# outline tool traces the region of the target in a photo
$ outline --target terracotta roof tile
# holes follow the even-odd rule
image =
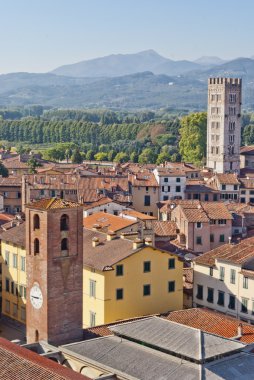
[[[22,247],[25,247],[25,223],[23,223],[19,225],[2,232],[0,232],[0,240],[3,240],[10,243],[15,244]]]
[[[89,380],[89,378],[59,364],[45,357],[39,355],[23,347],[19,346],[0,337],[0,376],[1,380]]]
[[[231,262],[237,264],[242,264],[249,260],[250,258],[254,258],[254,237],[242,240],[239,244],[225,244],[214,249],[200,256],[194,260],[198,264],[210,266],[215,265],[215,260],[218,259],[228,262]]]
[[[252,146],[244,146],[240,148],[240,154],[254,154],[254,145],[250,145]]]
[[[239,184],[240,182],[238,180],[236,175],[235,174],[227,173],[228,174],[217,173],[216,176],[220,183],[223,184]]]
[[[56,198],[47,198],[43,199],[42,199],[29,204],[29,205],[26,206],[28,207],[45,210],[54,209],[58,209],[73,208],[81,206],[79,203],[68,201],[62,199]]]
[[[95,224],[100,225],[102,231],[104,232],[113,231],[111,232],[116,232],[128,227],[130,227],[137,223],[137,221],[132,220],[117,216],[107,213],[102,212],[98,212],[83,219],[83,223],[84,227],[88,229],[92,229]]]
[[[96,207],[97,207],[108,204],[108,203],[112,203],[114,201],[111,198],[107,197],[103,197],[97,200],[98,201],[93,202],[87,206],[83,208],[86,210],[90,209]]]
[[[254,326],[243,322],[242,321],[224,314],[214,311],[203,308],[193,308],[189,309],[171,312],[163,316],[165,319],[172,321],[188,326],[199,329],[203,331],[221,336],[227,338],[232,338],[238,336],[238,328],[240,322],[243,328],[243,332],[242,337],[238,340],[243,343],[254,343]]]
[[[175,222],[171,221],[154,221],[153,224],[153,230],[156,236],[165,237],[165,236],[173,238],[176,238],[177,236],[177,226]]]

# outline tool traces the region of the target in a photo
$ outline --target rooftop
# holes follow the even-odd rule
[[[234,174],[229,173],[225,174],[220,173],[216,173],[216,176],[218,180],[221,184],[230,184],[234,185],[234,184],[238,185],[239,183],[239,182],[236,175]]]
[[[197,264],[205,265],[210,266],[215,266],[215,260],[218,259],[235,264],[242,265],[246,263],[252,259],[254,259],[254,237],[242,240],[239,244],[225,244],[214,249],[196,258],[194,261]],[[249,268],[244,268],[247,269]]]
[[[170,312],[162,316],[168,320],[182,324],[188,326],[199,329],[201,329],[206,332],[214,334],[227,338],[235,338],[238,334],[238,328],[240,322],[242,325],[242,336],[238,338],[240,342],[248,344],[250,343],[254,343],[254,326],[243,322],[235,318],[219,312],[208,309],[202,308],[191,308],[193,309],[188,309]]]
[[[101,230],[101,231],[106,232],[110,231],[112,232],[116,232],[128,227],[130,227],[137,223],[137,221],[136,220],[132,220],[118,216],[103,212],[98,212],[91,215],[90,215],[83,219],[83,224],[85,228],[90,229],[91,229],[96,225],[100,226]]]
[[[84,240],[87,244],[84,244],[84,265],[94,268],[101,271],[106,270],[112,269],[112,266],[118,262],[133,254],[136,251],[133,251],[133,243],[129,240],[117,238],[111,241],[107,241],[106,235],[102,233],[92,231],[85,228],[84,231]],[[93,248],[92,244],[92,238],[99,238],[99,244]]]
[[[0,337],[0,366],[1,380],[29,380],[27,379],[39,380],[88,380],[88,378],[47,358],[39,355],[29,350],[8,341]]]
[[[157,317],[152,317],[145,319],[139,320],[116,325],[109,328],[115,334],[121,337],[133,340],[137,342],[142,342],[152,347],[167,353],[176,355],[188,360],[193,360],[198,363],[203,363],[210,360],[216,356],[226,354],[230,352],[240,350],[244,347],[242,343],[230,340],[204,332],[198,329],[187,327],[183,325]]]
[[[22,223],[19,225],[14,227],[0,233],[0,240],[11,243],[11,244],[15,244],[18,246],[25,247],[25,229],[26,223]]]
[[[154,221],[153,224],[153,229],[156,236],[161,237],[176,237],[177,235],[177,226],[175,222],[171,221]]]
[[[57,198],[44,198],[29,204],[25,206],[37,209],[45,210],[54,209],[62,209],[79,207],[81,206],[79,203],[75,202],[73,202]]]

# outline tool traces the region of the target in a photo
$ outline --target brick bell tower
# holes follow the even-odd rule
[[[58,345],[76,340],[82,340],[82,299],[83,277],[83,208],[78,203],[53,198],[40,200],[26,207],[26,225],[27,279],[27,319],[26,326],[28,343],[44,340],[52,344]]]

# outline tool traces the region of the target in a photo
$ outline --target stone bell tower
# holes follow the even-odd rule
[[[207,124],[207,167],[212,169],[218,173],[239,173],[240,167],[241,126],[241,113],[242,91],[242,80],[239,78],[208,78],[208,101]]]
[[[40,200],[26,207],[26,225],[27,279],[27,342],[31,343],[39,340],[43,340],[56,345],[82,339],[82,296],[83,274],[83,208],[78,203],[66,201],[60,199],[53,198]]]

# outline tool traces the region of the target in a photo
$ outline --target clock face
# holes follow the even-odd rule
[[[30,300],[32,304],[35,309],[40,309],[43,303],[43,298],[41,290],[38,284],[35,283],[31,289],[30,292]]]

